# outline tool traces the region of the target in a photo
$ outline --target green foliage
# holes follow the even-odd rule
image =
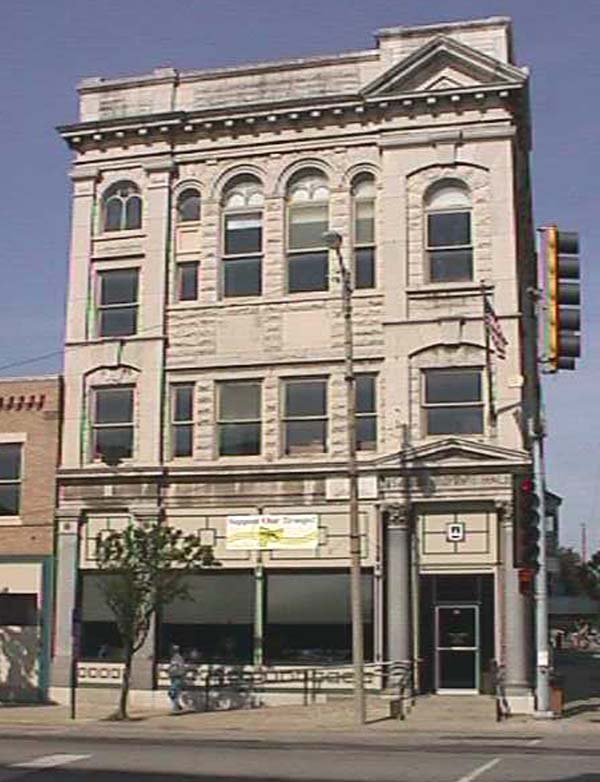
[[[559,551],[560,579],[566,595],[571,596],[585,595],[595,599],[600,599],[600,551],[596,552],[588,562],[583,562],[580,555],[572,549],[561,548]]]

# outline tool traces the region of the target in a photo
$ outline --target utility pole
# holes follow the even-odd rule
[[[356,380],[354,368],[352,314],[352,275],[344,261],[341,251],[342,237],[338,232],[330,231],[323,235],[328,247],[335,251],[338,262],[341,281],[342,308],[344,320],[344,349],[347,402],[346,406],[348,447],[347,456],[347,471],[349,486],[349,519],[352,639],[352,655],[354,690],[354,717],[357,725],[364,725],[366,718],[366,706],[364,686],[364,660],[361,567],[361,548],[359,514],[358,475],[356,453]]]

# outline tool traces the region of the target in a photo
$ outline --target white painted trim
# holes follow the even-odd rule
[[[23,443],[27,441],[27,432],[0,432],[0,444]]]

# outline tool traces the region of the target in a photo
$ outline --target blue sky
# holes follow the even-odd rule
[[[589,0],[512,0],[492,2],[485,0],[405,0],[141,0],[2,0],[0,11],[0,136],[3,182],[0,260],[2,267],[2,305],[0,309],[0,373],[14,375],[59,371],[61,356],[3,369],[6,364],[60,350],[63,327],[69,220],[69,155],[53,128],[77,119],[75,86],[81,77],[95,75],[114,76],[142,72],[166,65],[187,69],[370,48],[376,28],[501,15],[513,17],[517,62],[531,68],[534,141],[532,164],[536,225],[553,222],[581,232],[584,269],[584,357],[577,372],[546,378],[545,386],[550,437],[547,444],[550,488],[564,496],[562,538],[565,543],[579,545],[581,523],[587,523],[589,548],[600,548],[600,439],[594,400],[600,389],[600,354],[593,339],[599,332],[600,263],[594,259],[600,248],[600,212],[598,208],[598,176],[600,172],[599,102],[600,58],[597,41],[600,30],[600,4]]]

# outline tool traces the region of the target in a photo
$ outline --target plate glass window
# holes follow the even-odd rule
[[[314,170],[300,172],[292,178],[287,191],[288,219],[287,266],[288,292],[293,293],[311,291],[323,291],[328,289],[328,274],[329,254],[322,235],[328,230],[329,192],[327,180],[321,172]]]
[[[471,203],[469,193],[463,185],[456,183],[447,183],[435,187],[427,199],[426,222],[426,238],[429,267],[429,279],[433,282],[448,282],[469,281],[473,279],[473,255],[471,221]]]
[[[124,181],[113,184],[106,192],[103,199],[103,229],[107,232],[141,229],[142,224],[142,202],[137,186],[132,182]]]
[[[221,382],[218,387],[219,397],[218,401],[219,409],[218,434],[220,456],[243,456],[260,454],[261,448],[261,383],[256,381]]]
[[[134,401],[134,387],[117,386],[96,389],[93,394],[92,425],[92,451],[94,458],[99,458],[108,463],[132,457],[133,453],[134,425],[133,421]]]
[[[291,380],[284,382],[284,454],[289,455],[323,453],[327,450],[327,381],[323,379]]]
[[[484,429],[482,394],[482,375],[480,369],[449,369],[447,370],[429,370],[424,372],[424,404],[426,427],[426,434],[431,435],[456,434],[482,434]]]
[[[353,187],[354,241],[354,282],[355,288],[370,288],[375,286],[375,185],[374,178],[369,174],[363,174],[356,178]]]
[[[192,383],[172,386],[171,403],[171,422],[172,454],[173,458],[182,457],[190,457],[193,453],[194,407],[194,387]]]
[[[0,516],[18,516],[20,512],[21,478],[22,464],[22,445],[14,443],[0,444]]]
[[[195,261],[181,262],[177,264],[176,271],[176,298],[178,302],[191,301],[195,301],[198,299],[199,281],[199,262]]]
[[[223,275],[222,287],[224,297],[257,296],[262,294],[262,218],[263,196],[261,183],[255,177],[243,176],[234,179],[225,189],[223,205]]]
[[[137,331],[138,307],[138,285],[139,273],[137,269],[118,269],[99,273],[98,333],[99,337],[117,337],[134,335]]]
[[[356,375],[356,445],[358,451],[369,451],[376,450],[377,444],[376,386],[376,376],[372,374]]]

